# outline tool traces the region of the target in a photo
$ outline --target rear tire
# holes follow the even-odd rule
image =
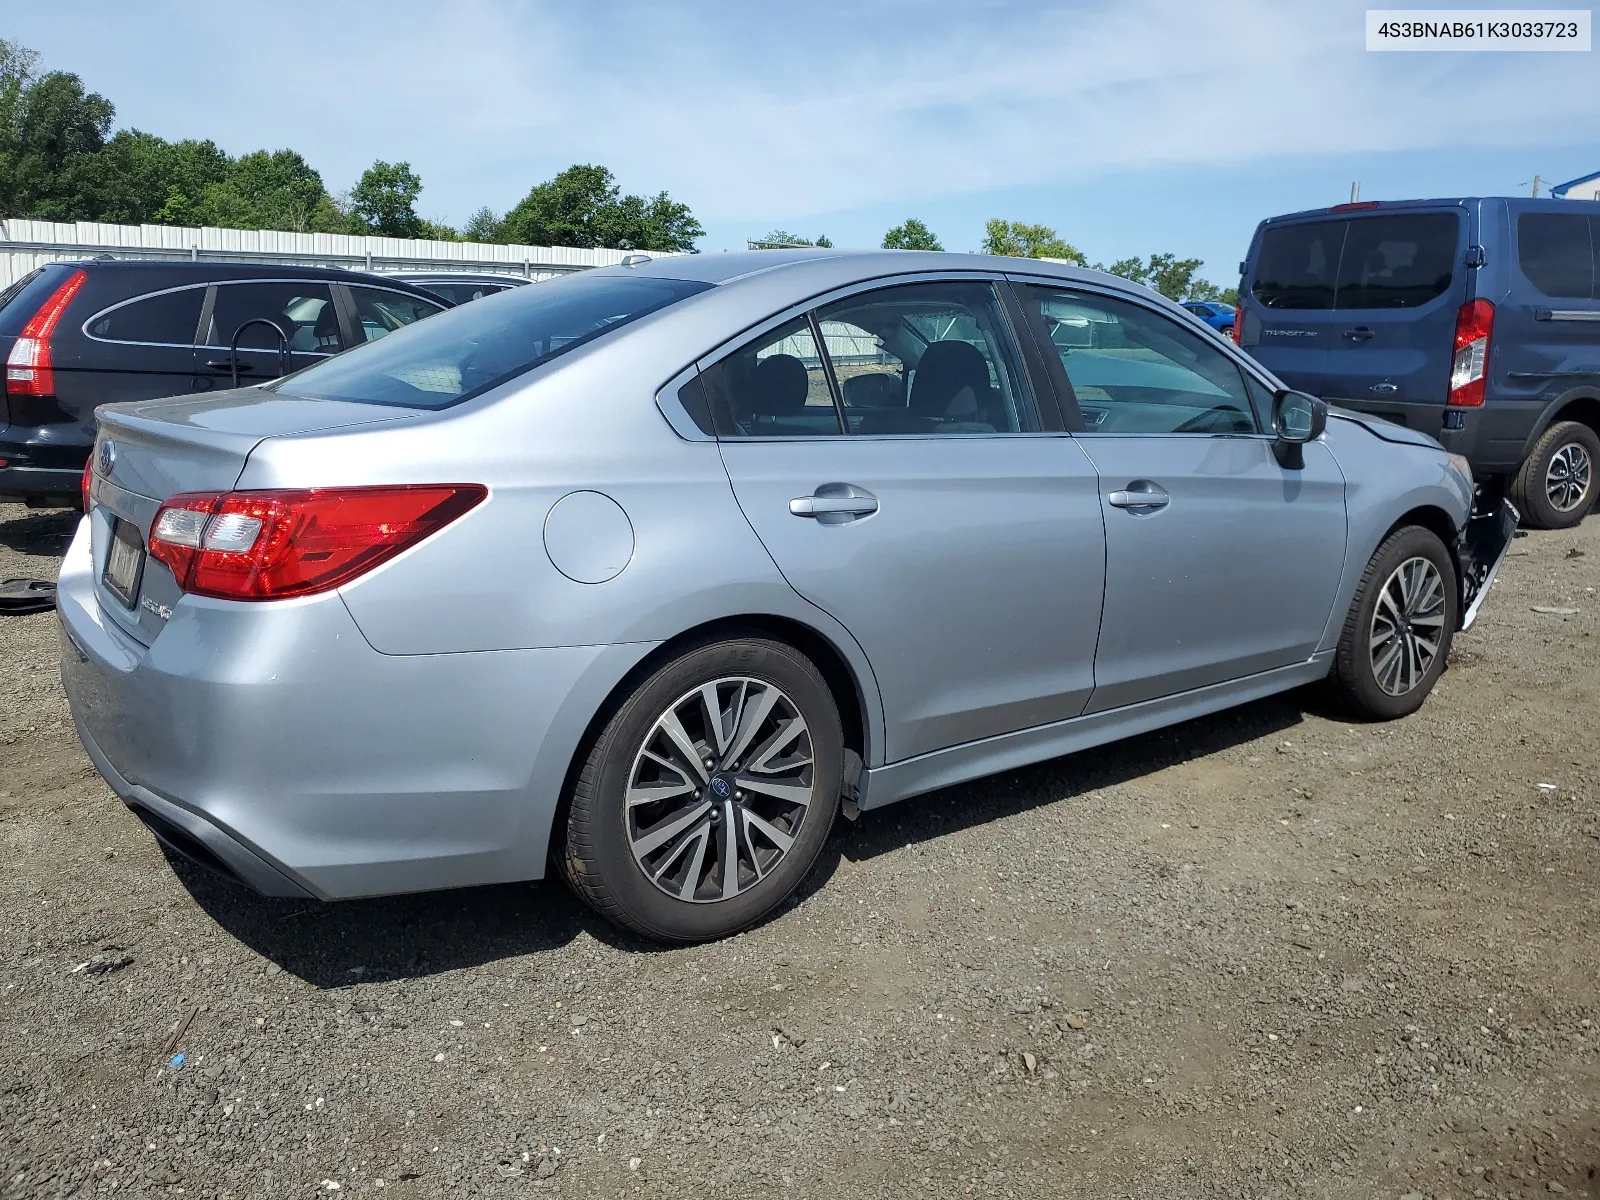
[[[1527,525],[1542,529],[1563,529],[1579,524],[1593,506],[1596,498],[1596,475],[1600,470],[1600,437],[1586,425],[1571,421],[1561,421],[1551,426],[1537,441],[1511,482],[1511,497]]]
[[[1355,592],[1336,653],[1331,682],[1340,702],[1354,714],[1368,719],[1389,720],[1408,715],[1420,707],[1443,671],[1459,619],[1459,583],[1449,551],[1434,532],[1419,526],[1405,526],[1387,537],[1372,557]]]
[[[761,638],[740,638],[695,647],[656,671],[621,705],[594,743],[572,789],[563,871],[576,893],[603,917],[658,941],[685,943],[725,937],[766,918],[792,894],[817,862],[839,806],[844,750],[840,718],[831,693],[815,665],[787,644]]]

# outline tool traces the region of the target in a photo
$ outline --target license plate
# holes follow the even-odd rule
[[[120,518],[116,520],[111,543],[103,574],[103,583],[127,608],[133,608],[144,563],[145,553],[142,538],[136,526]]]

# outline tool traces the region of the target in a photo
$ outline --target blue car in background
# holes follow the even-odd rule
[[[1220,302],[1200,301],[1183,302],[1182,306],[1219,332],[1227,336],[1231,336],[1235,321],[1235,309],[1233,305]]]

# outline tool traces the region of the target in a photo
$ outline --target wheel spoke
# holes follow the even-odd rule
[[[674,799],[681,796],[693,794],[696,790],[693,784],[685,782],[680,784],[664,784],[638,785],[628,788],[625,801],[630,809],[639,805]]]
[[[709,801],[702,801],[658,825],[633,842],[633,849],[636,856],[643,858],[668,843],[673,838],[709,812],[712,806]]]
[[[697,892],[707,850],[710,842],[712,829],[708,822],[700,828],[693,836],[695,840],[695,849],[682,885],[677,893],[681,900],[691,900]]]
[[[740,893],[738,873],[739,847],[738,828],[733,801],[729,800],[724,805],[724,815],[718,829],[721,844],[722,866],[722,899],[732,898]]]
[[[809,756],[804,756],[803,760],[784,759],[781,767],[772,767],[771,761],[778,751],[791,744],[807,731],[804,721],[797,717],[791,720],[780,723],[780,727],[767,742],[753,754],[745,769],[751,771],[770,773],[777,770],[796,770],[812,761]]]
[[[743,815],[748,827],[753,827],[776,846],[780,852],[787,851],[793,844],[794,838],[784,832],[752,810],[745,809]]]
[[[768,778],[741,773],[737,778],[738,785],[742,788],[791,803],[806,806],[810,804],[813,790],[810,785],[784,783]]]
[[[702,783],[709,782],[709,774],[697,748],[689,736],[676,712],[670,710],[657,721],[658,728],[665,734],[677,751],[683,762],[688,764]]]
[[[740,716],[738,730],[731,744],[720,758],[724,766],[737,764],[754,739],[782,695],[777,689],[770,686],[762,685],[762,690],[753,700],[747,696]]]

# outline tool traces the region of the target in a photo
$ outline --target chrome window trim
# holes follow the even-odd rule
[[[108,306],[85,319],[80,328],[85,339],[101,344],[141,346],[163,348],[193,349],[203,344],[197,341],[186,343],[153,342],[99,337],[89,332],[89,325],[117,310],[154,297],[185,291],[206,289],[212,285],[209,281],[202,283],[193,283],[141,293]],[[197,315],[195,335],[198,336],[199,320],[207,315],[204,295],[201,296],[201,312]]]

